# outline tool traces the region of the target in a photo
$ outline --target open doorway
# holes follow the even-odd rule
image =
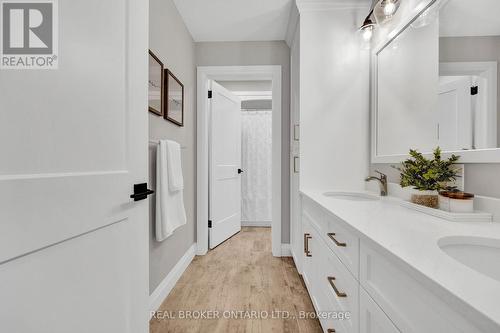
[[[241,178],[241,227],[271,227],[272,215],[272,81],[219,81],[217,82],[241,99],[241,167],[242,171]]]
[[[211,82],[211,92],[209,117],[209,248],[214,248],[241,230],[242,227],[252,228],[259,227],[271,228],[272,216],[272,81],[220,81]]]
[[[226,67],[198,67],[198,100],[197,177],[197,253],[202,255],[239,231],[241,226],[262,227],[271,227],[272,250],[273,256],[281,256],[281,66],[245,66],[239,67],[230,66]],[[212,110],[214,105],[219,108],[219,116],[214,120]],[[235,193],[239,193],[235,201]],[[228,112],[231,107],[234,112]]]

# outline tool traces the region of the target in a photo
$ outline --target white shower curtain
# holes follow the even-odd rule
[[[242,167],[244,171],[242,175],[242,225],[271,225],[272,215],[272,111],[242,111]]]

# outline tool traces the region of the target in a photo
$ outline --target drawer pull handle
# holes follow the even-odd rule
[[[334,329],[329,329],[328,328],[327,333],[334,333],[337,331]]]
[[[334,233],[328,233],[327,236],[339,247],[346,247],[347,244],[343,242],[340,242],[335,238],[336,234]]]
[[[338,297],[343,298],[347,297],[347,294],[339,291],[336,286],[334,282],[337,279],[334,277],[327,277],[328,281],[333,289],[335,293]]]
[[[307,257],[312,257],[312,256],[309,250],[309,239],[313,239],[312,238],[309,233],[305,233],[304,236],[304,253],[305,253]]]

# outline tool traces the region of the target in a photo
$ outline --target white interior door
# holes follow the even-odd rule
[[[472,149],[473,145],[473,137],[471,87],[471,76],[462,77],[440,76],[439,92],[438,115],[438,126],[437,130],[438,140],[438,145],[445,151]]]
[[[148,2],[144,0],[74,0],[59,2],[59,70],[5,70],[0,73],[0,231],[0,331],[26,333],[62,333],[73,332],[144,333],[148,331],[148,217],[147,200],[135,202],[129,198],[134,184],[147,181],[147,77],[148,69],[147,34]]]
[[[239,170],[241,166],[241,99],[212,80],[211,85],[212,97],[210,101],[210,126],[209,159],[209,217],[211,225],[209,229],[209,245],[211,249],[215,247],[233,235],[241,230],[241,176]]]

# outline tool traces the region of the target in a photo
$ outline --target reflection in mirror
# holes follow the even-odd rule
[[[445,151],[457,151],[496,148],[500,147],[500,116],[498,116],[499,105],[498,64],[500,60],[500,0],[439,0],[426,10],[393,40],[377,53],[376,148],[376,155],[405,155],[411,147],[429,153],[434,147],[439,146]]]

